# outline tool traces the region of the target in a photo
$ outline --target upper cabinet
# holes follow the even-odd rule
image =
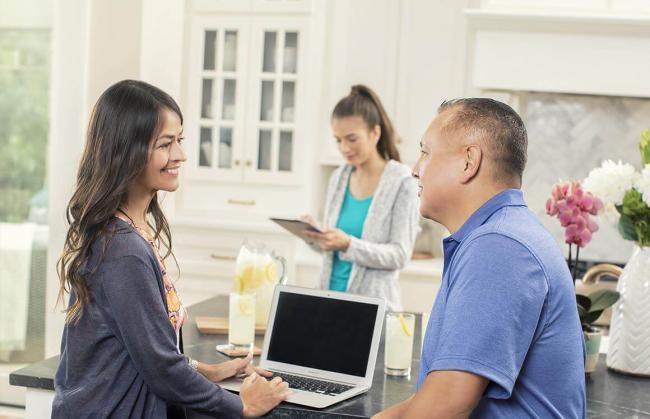
[[[354,84],[365,84],[375,90],[382,100],[389,115],[394,115],[395,80],[399,19],[399,0],[327,0],[327,15],[323,72],[322,78],[323,90],[319,119],[320,163],[336,165],[344,162],[337,149],[330,125],[330,115],[337,101],[347,95]]]
[[[305,100],[304,89],[305,46],[308,42],[306,30],[300,18],[255,18],[252,22],[251,32],[253,45],[249,69],[249,89],[247,122],[249,142],[244,153],[246,157],[244,177],[246,181],[265,182],[271,180],[275,182],[288,183],[295,181],[297,153],[302,150],[306,139],[306,130],[300,129],[298,122],[302,120],[302,111],[308,106]]]
[[[296,159],[305,138],[303,111],[306,105],[305,90],[307,66],[305,53],[308,42],[307,16],[250,15],[231,16],[194,15],[191,20],[191,55],[188,73],[187,117],[189,178],[222,182],[293,184],[298,181]]]
[[[240,180],[245,136],[245,90],[247,81],[246,64],[246,55],[250,24],[246,18],[226,19],[198,17],[193,20],[192,53],[189,81],[186,129],[188,133],[190,176],[203,176],[226,180]]]
[[[314,78],[314,54],[307,53],[313,46],[314,23],[313,1],[283,0],[214,1],[192,0],[188,12],[185,35],[185,62],[183,73],[187,166],[182,185],[175,197],[176,215],[202,218],[217,216],[221,219],[255,217],[262,219],[270,215],[286,215],[293,211],[306,211],[295,203],[304,201],[310,161],[303,156],[313,155],[311,128],[313,124],[314,97],[320,92],[309,85]]]
[[[446,1],[371,0],[327,0],[327,28],[323,82],[323,94],[319,136],[324,143],[319,157],[322,164],[339,164],[343,162],[332,136],[329,117],[336,102],[348,93],[351,85],[361,83],[366,84],[377,92],[400,137],[398,146],[403,162],[413,165],[419,154],[419,141],[442,100],[459,96],[463,93],[465,36],[462,2]]]

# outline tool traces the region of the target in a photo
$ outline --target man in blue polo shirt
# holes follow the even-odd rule
[[[443,103],[421,142],[421,155],[412,173],[420,183],[421,214],[444,225],[452,234],[444,240],[444,266],[442,283],[432,310],[425,337],[416,395],[378,414],[377,418],[529,418],[586,418],[586,407],[583,340],[571,277],[558,245],[527,207],[520,189],[527,151],[527,134],[521,118],[508,105],[489,99],[477,98],[456,100]]]

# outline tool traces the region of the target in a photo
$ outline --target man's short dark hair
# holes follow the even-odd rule
[[[523,122],[519,115],[507,104],[488,98],[462,98],[443,102],[438,109],[439,114],[448,111],[452,111],[442,127],[442,132],[456,132],[468,138],[475,138],[487,147],[485,152],[494,163],[496,180],[505,181],[516,179],[521,181],[527,158],[527,133]]]

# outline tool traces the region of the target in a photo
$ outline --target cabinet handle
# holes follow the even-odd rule
[[[252,165],[252,161],[251,160],[247,160],[245,163],[246,166],[249,167]]]
[[[236,159],[235,161],[234,159],[234,164],[235,166],[239,166],[240,164],[240,160]]]
[[[236,260],[236,257],[231,255],[222,255],[214,253],[212,253],[211,255],[210,253],[210,258],[218,260],[226,260],[231,261]]]
[[[239,205],[243,205],[252,206],[256,204],[255,200],[244,200],[232,199],[228,199],[228,204]]]

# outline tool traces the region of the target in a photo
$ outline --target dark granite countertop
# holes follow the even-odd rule
[[[419,369],[420,335],[419,318],[415,330],[414,356],[411,376],[400,378],[386,376],[383,372],[383,341],[380,346],[372,388],[369,392],[322,410],[313,410],[305,407],[283,403],[266,417],[277,418],[368,417],[387,407],[407,398],[415,391],[415,383]],[[601,354],[601,361],[597,369],[587,380],[588,417],[596,419],[613,418],[650,418],[650,379],[637,378],[611,372],[605,366],[605,356]],[[214,350],[217,344],[226,343],[228,337],[221,335],[202,335],[198,331],[192,317],[225,315],[227,311],[227,298],[221,295],[189,307],[190,319],[183,331],[186,354],[203,362],[216,363],[229,359]],[[53,390],[53,379],[59,360],[57,356],[33,364],[14,372],[10,376],[10,384],[25,387]],[[196,419],[208,417],[196,412],[190,412],[190,418]],[[258,336],[256,345],[262,347],[262,336]]]

